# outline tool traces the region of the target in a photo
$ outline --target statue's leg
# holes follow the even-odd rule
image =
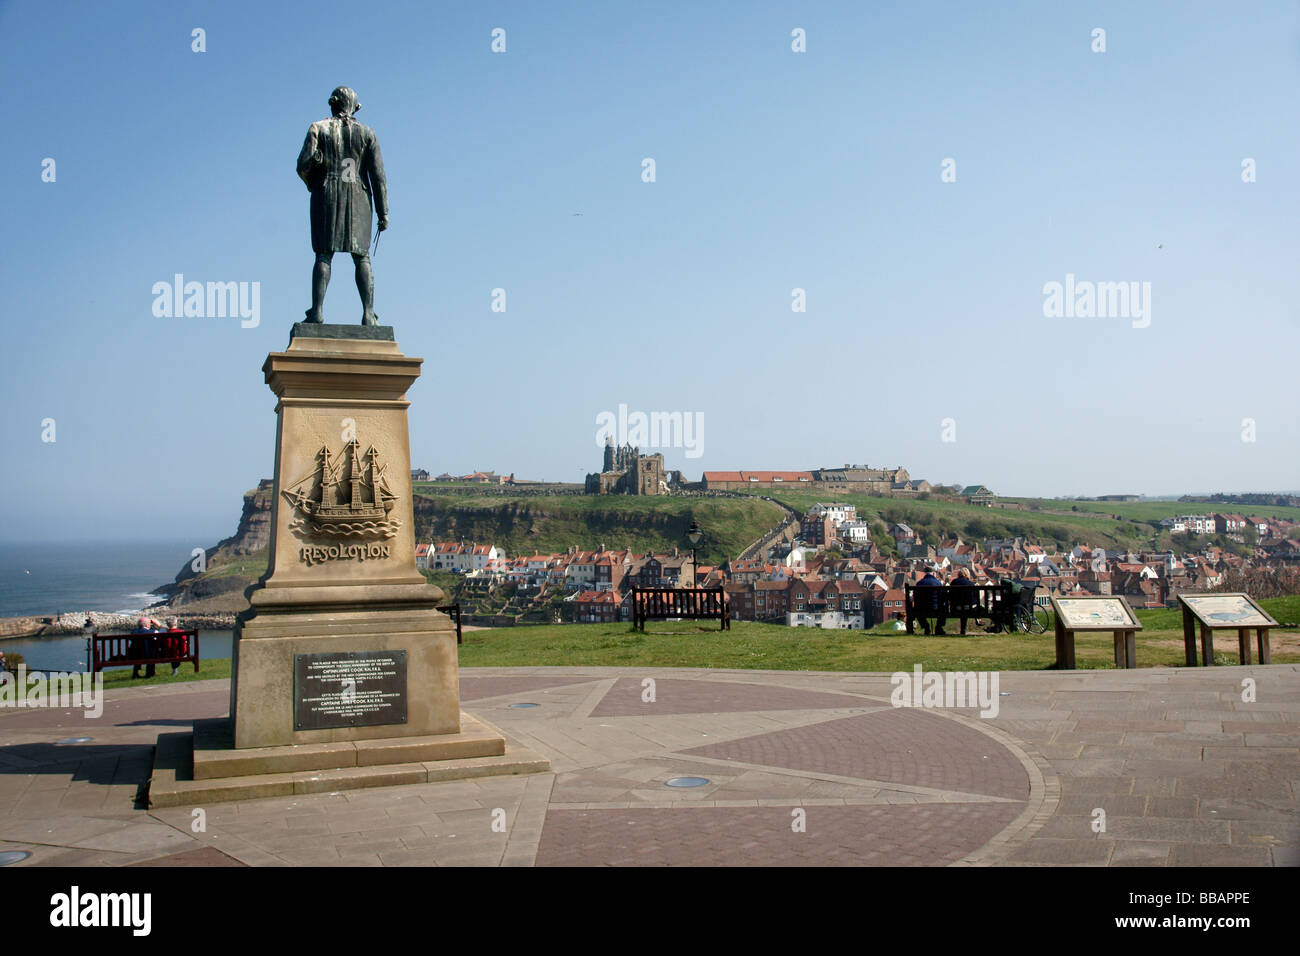
[[[374,288],[372,267],[369,255],[353,253],[356,283],[360,296],[363,308],[362,325],[378,325],[378,317],[373,310],[373,296]]]
[[[316,259],[313,271],[312,294],[312,305],[306,314],[306,322],[323,323],[322,311],[323,303],[331,275],[331,267],[332,253],[318,253]]]

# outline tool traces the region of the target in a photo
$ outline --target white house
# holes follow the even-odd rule
[[[787,612],[786,619],[787,627],[815,627],[825,629],[847,629],[862,630],[865,626],[863,612],[846,614],[840,611],[826,611],[822,612]]]
[[[435,545],[429,552],[428,566],[436,570],[457,570],[458,560],[464,546],[454,542],[443,542]]]
[[[816,554],[816,548],[798,545],[792,548],[784,560],[786,567],[796,571],[801,571],[806,569],[806,560],[808,556]]]
[[[1213,534],[1215,530],[1215,523],[1213,515],[1183,515],[1172,519],[1173,524],[1170,530],[1175,533],[1190,532],[1198,534]]]
[[[596,581],[596,563],[599,555],[598,551],[578,551],[571,554],[565,569],[565,587],[579,587],[585,589],[594,589]]]
[[[871,539],[870,528],[867,522],[856,520],[845,520],[838,525],[839,537],[853,544],[858,545],[870,543]]]
[[[807,514],[819,517],[829,517],[836,526],[848,521],[853,521],[857,518],[855,505],[843,503],[835,503],[831,504],[817,503],[808,509]]]

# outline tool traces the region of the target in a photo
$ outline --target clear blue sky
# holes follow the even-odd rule
[[[410,393],[413,464],[436,471],[488,470],[574,481],[599,465],[595,416],[619,407],[704,414],[703,457],[666,449],[667,465],[687,470],[901,464],[930,481],[982,483],[1005,495],[1300,488],[1296,379],[1300,369],[1300,16],[1295,3],[1166,3],[142,4],[0,3],[0,71],[8,105],[0,167],[7,193],[0,264],[5,336],[0,358],[5,486],[0,539],[193,536],[197,547],[233,531],[241,493],[273,470],[274,402],[259,369],[309,303],[308,196],[293,168],[304,135],[337,84],[354,86],[384,149],[393,219],[376,256],[377,310],[406,353],[425,357],[425,375]],[[242,329],[237,319],[154,318],[152,285],[177,273],[191,280],[260,282],[261,326]],[[1044,318],[1043,285],[1078,280],[1151,282],[1151,326],[1124,319]],[[360,314],[347,257],[337,258],[326,319],[353,323]],[[791,312],[792,288],[807,289],[808,312]],[[508,312],[489,310],[495,287],[507,289]],[[807,30],[807,53],[790,51],[793,28]],[[494,27],[506,29],[507,53],[490,52]],[[1258,182],[1240,181],[1244,157],[1256,159]],[[656,159],[657,182],[641,182],[642,158]],[[1093,27],[1106,29],[1106,53],[1091,52]],[[207,53],[191,52],[193,28],[206,30]],[[956,159],[957,182],[939,181],[946,157]],[[956,442],[941,441],[942,419],[956,419]],[[56,442],[40,441],[44,418],[56,420]],[[55,183],[40,179],[45,157],[57,161]],[[1242,442],[1242,419],[1255,419],[1256,442]]]

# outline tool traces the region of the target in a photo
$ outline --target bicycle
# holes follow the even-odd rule
[[[1049,624],[1049,617],[1046,609],[1036,605],[1027,606],[1019,604],[1014,610],[1012,621],[1012,628],[1023,633],[1042,634],[1046,632]]]
[[[986,612],[988,616],[988,629],[995,634],[1005,628],[1008,633],[1017,633],[1045,634],[1051,620],[1046,609],[1034,603],[1035,587],[1025,585],[1015,586],[1009,584],[996,597]]]

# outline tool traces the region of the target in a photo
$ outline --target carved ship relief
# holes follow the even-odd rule
[[[285,499],[296,511],[289,528],[302,535],[321,536],[340,539],[391,538],[397,534],[401,522],[392,513],[397,497],[389,488],[378,452],[371,445],[363,455],[355,437],[332,462],[328,446],[323,445],[316,456],[316,468],[281,492]]]

